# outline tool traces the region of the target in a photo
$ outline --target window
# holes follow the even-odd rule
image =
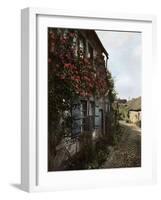
[[[83,132],[84,131],[92,131],[94,129],[95,123],[95,103],[92,101],[89,102],[89,101],[82,100],[81,103],[81,109],[82,123],[82,127],[81,131]]]
[[[86,131],[88,130],[87,115],[87,101],[83,100],[81,102],[81,109],[82,123],[81,132]]]
[[[82,115],[83,117],[87,116],[87,101],[83,100],[81,101],[82,111]]]
[[[92,101],[90,101],[89,114],[90,116],[94,116],[95,112],[94,113],[95,109],[95,103]]]
[[[90,45],[89,43],[88,46],[88,57],[91,59],[93,59],[93,49]]]
[[[68,29],[64,29],[63,36],[65,38],[66,38],[68,33]]]
[[[95,103],[92,101],[90,101],[89,114],[89,119],[90,123],[89,121],[90,125],[90,130],[93,130],[95,126]]]
[[[78,41],[77,36],[74,36],[73,39],[73,43],[74,53],[76,57],[78,54]]]
[[[82,58],[85,54],[86,49],[85,40],[83,36],[80,36],[79,39],[79,46],[80,56],[82,56]]]
[[[108,109],[109,104],[107,103],[106,102],[105,108],[106,112],[109,112],[109,107]]]

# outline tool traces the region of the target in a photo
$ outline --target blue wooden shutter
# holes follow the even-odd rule
[[[72,112],[72,117],[73,121],[72,126],[72,135],[75,136],[76,136],[81,133],[81,116],[80,109],[80,105],[81,104],[77,103],[73,105]]]
[[[99,106],[97,105],[95,105],[95,127],[96,129],[100,128],[100,117]]]

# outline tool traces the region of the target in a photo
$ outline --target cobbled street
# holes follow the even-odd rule
[[[134,124],[130,124],[123,121],[121,121],[119,122],[122,130],[122,135],[119,143],[118,144],[118,145],[111,149],[111,151],[107,159],[107,160],[101,168],[114,168],[133,167],[140,167],[141,165],[141,129],[135,125]]]

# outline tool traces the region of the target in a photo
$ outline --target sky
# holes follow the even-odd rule
[[[142,55],[141,46],[141,33],[133,32],[127,32],[107,31],[96,31],[96,32],[102,43],[104,47],[109,54],[108,64],[108,68],[111,73],[115,83],[115,87],[116,91],[118,94],[118,98],[123,98],[130,99],[135,98],[139,96],[141,96],[141,59]]]

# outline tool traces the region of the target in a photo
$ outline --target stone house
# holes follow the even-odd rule
[[[137,122],[141,121],[141,97],[137,97],[139,98],[133,99],[128,103],[129,105],[128,104],[129,108],[129,114],[128,112],[129,117],[129,121],[133,123],[137,123]]]
[[[112,109],[112,103],[110,100],[108,90],[105,94],[99,97],[94,95],[94,94],[87,98],[81,96],[76,100],[72,103],[72,108],[71,112],[72,118],[71,137],[63,138],[60,144],[56,148],[57,153],[54,158],[53,163],[51,168],[56,170],[60,168],[62,162],[66,160],[80,150],[80,142],[79,137],[84,133],[89,133],[91,136],[93,141],[97,139],[101,135],[106,134],[107,125],[108,113],[110,113]],[[94,30],[78,30],[78,36],[76,43],[77,44],[76,48],[81,48],[85,57],[91,60],[92,65],[99,74],[99,70],[101,78],[101,69],[106,75],[108,72],[107,66],[108,58],[108,54],[101,42],[97,34]]]
[[[141,121],[141,110],[130,110],[129,113],[129,118],[130,122],[134,123],[138,123],[136,122]]]

